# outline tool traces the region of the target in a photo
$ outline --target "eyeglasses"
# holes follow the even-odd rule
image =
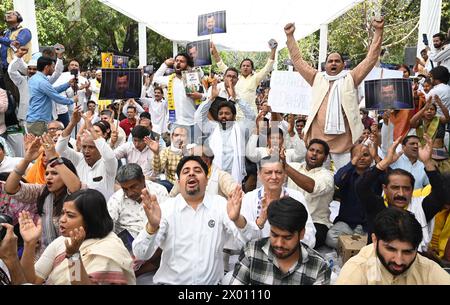
[[[57,127],[53,128],[48,128],[48,131],[53,132],[51,131],[65,130],[63,128],[59,127],[55,128]]]

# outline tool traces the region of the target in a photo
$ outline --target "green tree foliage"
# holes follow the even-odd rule
[[[359,63],[366,55],[373,34],[370,27],[374,9],[373,2],[366,0],[353,8],[330,24],[328,36],[329,42],[328,52],[338,52],[349,57],[354,65]],[[404,57],[404,48],[407,46],[415,46],[417,43],[419,19],[420,15],[420,0],[383,0],[383,9],[386,14],[383,47],[387,51],[382,60],[389,63],[403,63]],[[299,41],[300,48],[305,59],[317,67],[319,42],[319,32],[317,32]],[[441,27],[441,31],[446,33],[449,29],[450,13],[450,1],[443,1],[442,6]],[[279,55],[278,66],[281,69],[286,68],[283,64],[283,60],[289,57],[287,50],[282,50]]]
[[[35,0],[39,42],[40,46],[50,46],[58,42],[66,45],[66,58],[77,58],[83,67],[88,68],[98,67],[101,63],[101,52],[108,51],[118,55],[130,56],[130,66],[138,66],[138,24],[131,19],[119,13],[96,0],[80,0],[81,19],[77,21],[69,21],[67,17],[68,6],[64,0]],[[173,43],[149,29],[147,29],[147,45],[148,63],[158,65],[171,55]],[[2,0],[0,4],[0,14],[3,15],[6,10],[13,8],[12,0]]]

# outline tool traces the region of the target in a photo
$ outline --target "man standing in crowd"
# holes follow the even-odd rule
[[[374,229],[372,236],[373,245],[368,245],[361,249],[359,253],[346,262],[341,270],[338,278],[336,284],[353,285],[450,285],[450,275],[436,263],[423,256],[418,253],[419,247],[423,239],[422,230],[422,226],[416,218],[414,214],[404,209],[388,208],[378,214],[375,220]]]
[[[52,120],[52,110],[53,104],[52,100],[59,104],[70,105],[78,102],[78,95],[74,95],[73,100],[59,94],[75,84],[75,79],[72,79],[67,83],[54,88],[47,78],[54,73],[55,67],[54,60],[48,57],[42,56],[37,60],[37,68],[38,72],[29,80],[29,88],[30,98],[29,107],[27,115],[27,126],[28,133],[31,133],[37,136],[41,136],[47,129],[47,123]]]
[[[167,59],[155,73],[154,76],[154,82],[155,82],[162,86],[167,86],[168,90],[168,96],[169,122],[177,125],[186,127],[189,131],[189,135],[192,139],[194,136],[194,115],[197,107],[202,101],[206,100],[206,94],[195,92],[186,95],[185,87],[183,83],[182,76],[182,71],[189,71],[193,66],[193,62],[189,55],[185,53],[180,53],[174,58]],[[174,67],[175,73],[168,76],[163,76],[169,67]]]
[[[28,65],[24,62],[25,55],[32,51],[21,45],[17,51],[14,58],[10,63],[8,67],[8,73],[10,78],[17,87],[19,91],[20,95],[19,107],[17,115],[20,125],[25,126],[26,117],[28,110],[30,97],[28,85],[28,80],[37,73],[37,61],[33,59],[29,60]],[[54,72],[48,79],[50,84],[54,84],[63,72],[64,67],[63,60],[63,51],[56,52],[57,58]]]
[[[276,42],[270,46],[271,52],[268,60],[265,66],[258,72],[254,72],[255,67],[253,61],[247,58],[242,61],[240,65],[240,75],[236,87],[236,93],[241,99],[249,104],[255,116],[256,116],[258,112],[256,104],[256,90],[262,80],[272,71],[275,60],[275,56],[278,44]],[[211,43],[212,47],[211,52],[220,70],[224,73],[227,71],[228,67],[222,60],[214,44]],[[237,120],[243,119],[243,114],[238,110]]]
[[[0,48],[1,70],[0,87],[11,92],[14,97],[16,102],[20,101],[19,91],[10,78],[7,72],[8,66],[13,59],[15,51],[19,49],[21,46],[26,48],[30,53],[26,54],[24,58],[25,62],[29,62],[31,58],[31,51],[32,47],[31,43],[32,35],[30,30],[22,26],[23,19],[20,13],[16,11],[9,11],[5,13],[5,20],[8,28],[0,38]]]
[[[305,232],[305,227],[308,216],[308,212],[302,203],[290,197],[284,197],[272,202],[267,209],[267,216],[270,227],[270,236],[247,244],[240,254],[239,261],[235,266],[230,284],[237,285],[327,285],[330,283],[331,270],[326,261],[314,250],[302,242]]]
[[[431,51],[430,55],[430,59],[432,60],[435,67],[442,66],[446,67],[449,71],[450,69],[450,44],[446,41],[446,37],[445,35],[441,33],[436,33],[438,34],[433,35],[433,42],[434,50]]]
[[[73,79],[75,83],[65,91],[61,93],[61,95],[68,98],[72,98],[74,95],[78,95],[78,101],[81,106],[84,112],[87,108],[87,103],[91,94],[89,89],[90,83],[86,78],[80,75],[80,65],[78,61],[73,58],[69,63],[67,67],[68,71],[63,73],[62,74],[55,83],[54,86],[58,86],[67,82]],[[54,118],[63,123],[66,128],[68,124],[70,119],[69,113],[69,109],[67,105],[58,105],[55,100],[56,112],[54,114]]]
[[[345,65],[342,55],[335,53],[329,54],[325,66],[325,73],[320,73],[303,60],[297,42],[294,37],[295,25],[291,23],[286,25],[284,29],[287,37],[287,46],[295,68],[312,87],[312,108],[304,132],[306,145],[312,139],[321,139],[328,143],[336,171],[350,161],[350,149],[362,133],[363,127],[359,113],[357,94],[357,88],[364,79],[377,63],[381,50],[384,22],[384,18],[372,21],[375,32],[372,43],[367,56],[353,71],[344,71]]]

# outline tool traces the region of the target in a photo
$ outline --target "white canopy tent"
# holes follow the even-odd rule
[[[228,49],[243,51],[268,51],[267,41],[272,38],[277,40],[281,49],[285,44],[284,25],[289,22],[296,22],[296,39],[303,38],[320,29],[321,33],[320,52],[320,61],[323,61],[326,53],[328,24],[356,5],[365,0],[316,0],[309,2],[294,0],[278,0],[272,3],[258,0],[231,0],[219,2],[207,1],[191,1],[173,0],[169,1],[121,0],[99,0],[99,1],[139,22],[139,56],[141,65],[146,65],[146,42],[145,27],[149,28],[174,42],[174,54],[177,49],[177,43],[181,43],[208,38],[208,36],[197,37],[197,19],[199,15],[221,10],[227,10],[227,34],[214,34],[212,39],[215,43]],[[430,36],[439,31],[440,16],[442,0],[421,0],[421,10],[418,45],[420,50],[422,45],[422,33],[426,33]],[[20,12],[24,18],[24,25],[31,30],[33,38],[33,53],[39,49],[35,11],[34,0],[14,0],[14,8]]]
[[[202,1],[190,1],[174,0],[167,2],[162,1],[118,0],[98,0],[103,3],[137,21],[143,23],[152,30],[173,41],[181,43],[210,38],[206,36],[197,37],[197,19],[199,15],[222,10],[226,10],[227,26],[227,34],[213,34],[213,42],[228,49],[243,51],[269,51],[267,41],[272,38],[278,40],[280,48],[284,46],[285,38],[283,27],[290,22],[296,22],[296,38],[300,39],[318,30],[322,24],[327,24],[332,21],[363,0],[316,0],[312,2],[307,2],[295,0],[279,0],[272,3],[258,0]]]

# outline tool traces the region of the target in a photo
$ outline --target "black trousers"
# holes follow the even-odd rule
[[[326,235],[327,237],[328,228],[326,225],[318,223],[314,223],[316,229],[316,233],[315,237],[316,237],[315,249],[317,249],[324,245],[325,245]]]

